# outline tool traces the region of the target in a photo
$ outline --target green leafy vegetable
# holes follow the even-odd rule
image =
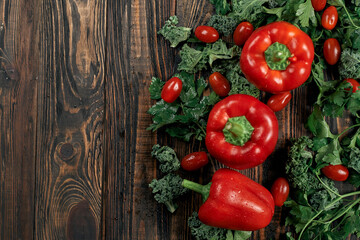
[[[165,83],[166,82],[161,81],[161,79],[154,77],[153,77],[151,81],[150,87],[149,88],[151,99],[157,100],[161,99],[161,92],[163,87]]]
[[[195,73],[208,68],[208,66],[212,67],[213,63],[217,60],[222,59],[231,59],[236,56],[240,56],[240,49],[237,45],[230,48],[228,48],[225,42],[221,40],[219,40],[212,44],[208,44],[201,50],[197,50],[188,46],[186,43],[180,51],[181,62],[179,63],[178,70],[185,71],[189,73]]]
[[[221,34],[225,36],[232,35],[238,24],[238,23],[234,18],[226,16],[220,15],[212,15],[207,25],[213,27]]]
[[[183,89],[178,100],[171,104],[167,103],[162,100],[159,101],[148,110],[149,114],[153,115],[153,123],[146,129],[154,131],[166,126],[166,131],[170,136],[179,138],[185,141],[189,141],[192,136],[199,140],[204,139],[208,114],[214,104],[219,101],[219,97],[214,93],[212,93],[208,96],[203,96],[204,91],[208,86],[203,78],[196,79],[194,75],[184,72],[174,75],[181,79],[183,83]]]
[[[296,12],[296,16],[300,17],[299,18],[300,23],[302,27],[309,27],[309,21],[311,20],[314,25],[316,26],[317,22],[317,20],[315,16],[315,12],[313,7],[312,6],[311,0],[306,0],[305,2],[300,4],[298,9]]]
[[[339,69],[340,77],[343,79],[350,78],[359,79],[360,77],[360,52],[347,48],[342,51],[342,52],[340,60]]]
[[[216,10],[217,15],[218,14],[225,15],[230,9],[230,4],[226,1],[228,0],[210,0],[210,4],[211,2],[214,6]]]
[[[177,171],[180,167],[180,162],[176,155],[175,151],[171,148],[167,146],[162,146],[162,147],[158,144],[157,144],[153,146],[151,155],[157,159],[160,163],[159,169],[164,173],[166,174],[168,173]]]
[[[208,68],[207,67],[208,57],[206,52],[194,49],[185,44],[182,48],[180,52],[181,61],[178,66],[178,70],[181,71],[185,71],[189,73],[195,73]]]
[[[174,200],[187,192],[187,189],[181,186],[183,179],[179,176],[172,173],[165,175],[163,178],[159,179],[154,179],[149,185],[150,188],[152,188],[152,192],[155,194],[154,197],[157,202],[165,204],[168,210],[172,213],[176,210],[178,206],[177,205],[174,201]]]
[[[253,22],[259,22],[259,17],[263,11],[264,11],[263,6],[268,0],[233,0],[232,3],[232,12],[228,15],[235,18],[239,22],[246,20],[246,21]]]
[[[162,29],[158,31],[158,34],[160,34],[165,37],[166,40],[170,41],[171,45],[171,47],[176,47],[179,43],[187,40],[190,36],[192,28],[182,27],[175,26],[178,24],[178,20],[177,16],[171,16],[166,22]]]
[[[231,89],[229,93],[229,95],[238,94],[245,94],[253,96],[257,98],[259,98],[260,94],[260,90],[258,89],[245,78],[242,73],[238,59],[230,60],[230,61],[226,60],[220,61],[217,63],[213,65],[213,71],[215,72],[219,72],[224,75],[231,84]]]

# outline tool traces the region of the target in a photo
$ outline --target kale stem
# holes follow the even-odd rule
[[[304,227],[300,233],[298,240],[300,240],[305,230],[310,224],[312,222],[325,210],[326,210],[332,206],[337,202],[343,199],[351,196],[360,195],[360,191],[355,191],[357,192],[353,192],[346,194],[342,195],[336,199],[326,206],[325,207],[324,209],[320,211],[316,214],[306,223]],[[359,200],[360,202],[360,198],[356,200]]]
[[[331,220],[327,222],[327,224],[331,224],[334,221],[338,219],[348,212],[351,208],[352,208],[357,204],[360,202],[360,198],[359,198],[355,200],[350,204],[347,205],[349,206],[344,209],[346,210],[340,211],[340,214],[335,217]]]
[[[314,42],[318,41],[322,36],[324,31],[323,32],[323,29],[318,37],[313,39]],[[318,55],[315,53],[318,57],[320,55]]]
[[[206,137],[206,132],[202,127],[196,120],[195,123],[200,129],[204,134]]]
[[[351,18],[350,14],[347,9],[345,5],[345,3],[343,3],[343,7],[352,25],[357,29],[359,29],[360,27],[360,26],[357,26],[353,21],[352,16]]]
[[[340,197],[342,196],[338,193],[332,190],[328,185],[324,183],[318,175],[319,174],[315,174],[318,179],[322,185],[326,188],[328,192],[332,192],[334,194],[339,197]]]
[[[349,130],[353,128],[358,127],[360,126],[360,123],[353,125],[349,127],[343,131],[339,134],[338,134],[336,138],[337,138],[337,139]]]

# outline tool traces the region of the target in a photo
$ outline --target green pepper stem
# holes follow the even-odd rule
[[[182,183],[182,186],[189,189],[201,194],[203,198],[203,202],[205,202],[207,199],[209,195],[210,190],[211,182],[210,183],[206,185],[202,185],[188,180],[186,179],[184,179]]]
[[[239,137],[243,135],[244,133],[244,129],[242,125],[235,122],[231,123],[232,122],[227,122],[225,126],[225,129],[232,133],[235,136]]]
[[[246,118],[245,116],[239,116],[241,117],[237,117],[229,118],[223,130],[224,135],[226,141],[234,145],[241,146],[243,146],[246,142],[250,140],[254,129],[250,123]]]

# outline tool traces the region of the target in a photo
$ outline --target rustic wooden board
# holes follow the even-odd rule
[[[101,233],[101,218],[103,175],[104,103],[106,19],[106,1],[98,0],[90,1],[41,1],[40,12],[42,23],[39,27],[39,50],[40,54],[38,102],[37,143],[35,206],[35,226],[34,239],[98,239]]]
[[[0,239],[193,239],[187,226],[187,219],[201,204],[200,196],[192,192],[180,198],[178,210],[172,215],[163,206],[156,203],[148,186],[151,180],[160,175],[156,161],[151,158],[151,147],[157,143],[174,147],[180,158],[193,151],[203,150],[205,146],[195,141],[185,143],[169,137],[162,130],[155,134],[145,130],[151,122],[151,117],[146,112],[152,104],[148,90],[152,75],[166,80],[174,74],[179,61],[178,50],[170,48],[169,43],[156,33],[170,16],[177,14],[181,25],[192,27],[205,23],[214,11],[208,0],[68,0],[0,0],[0,170]],[[307,133],[303,126],[310,112],[315,95],[311,87],[306,86],[293,91],[294,98],[286,109],[276,114],[279,120],[280,132],[277,148],[263,165],[241,172],[268,188],[276,178],[284,175],[284,166],[290,139]],[[284,239],[286,210],[277,207],[272,223],[265,229],[254,232],[252,239]],[[205,168],[194,173],[180,172],[182,176],[201,183],[207,183],[216,169],[224,166],[213,160]],[[349,118],[330,120],[334,130],[340,130],[349,124]],[[261,100],[266,101],[270,95],[263,93]]]
[[[38,43],[37,31],[38,15],[35,0],[5,0],[0,2],[0,239],[31,239],[33,235],[35,175],[36,143],[37,108],[37,94],[38,87],[37,80],[39,56],[36,47]]]

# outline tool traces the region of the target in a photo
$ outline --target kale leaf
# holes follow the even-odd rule
[[[162,146],[162,147],[158,144],[157,144],[152,147],[152,154],[151,152],[152,157],[154,157],[160,162],[160,166],[159,167],[160,171],[166,174],[172,172],[179,170],[180,166],[180,162],[176,155],[175,151],[171,148],[167,146]]]
[[[339,68],[339,72],[341,79],[351,78],[358,79],[360,78],[360,52],[347,48],[343,50],[341,54]]]
[[[157,202],[165,204],[168,210],[172,213],[176,210],[178,206],[174,201],[174,200],[187,192],[187,189],[181,186],[183,180],[181,177],[173,173],[171,173],[166,175],[163,178],[159,179],[153,179],[151,183],[149,185],[150,188],[152,188],[152,192],[155,194],[154,197]]]
[[[177,16],[171,16],[165,23],[165,24],[162,29],[158,31],[158,34],[161,34],[166,40],[170,41],[171,47],[175,47],[181,42],[188,40],[190,36],[192,28],[182,27],[175,26],[178,24],[178,20]]]
[[[234,31],[238,24],[238,20],[237,22],[234,18],[228,16],[218,15],[213,15],[208,22],[207,25],[213,27],[221,34],[225,36],[227,36],[233,34]]]

